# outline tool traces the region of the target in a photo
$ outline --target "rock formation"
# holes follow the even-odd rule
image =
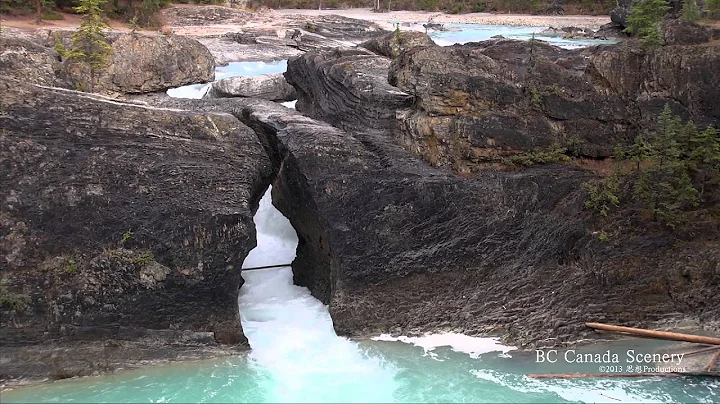
[[[569,51],[541,43],[499,40],[461,46],[412,48],[393,61],[386,80],[387,59],[352,50],[316,51],[290,60],[286,77],[298,89],[297,111],[344,129],[346,133],[321,129],[269,108],[244,106],[242,120],[267,138],[265,142],[278,173],[275,190],[278,205],[291,219],[318,214],[313,230],[324,226],[324,233],[305,233],[298,255],[327,256],[324,266],[330,265],[330,286],[317,286],[315,279],[306,283],[317,297],[328,299],[337,331],[353,335],[450,329],[474,333],[502,332],[514,343],[527,346],[561,343],[583,334],[582,319],[650,325],[690,318],[712,324],[718,320],[718,298],[711,293],[718,281],[717,231],[710,231],[686,244],[675,244],[669,234],[620,235],[608,245],[597,240],[580,184],[595,176],[592,172],[571,166],[547,166],[515,172],[488,170],[482,161],[496,161],[497,155],[518,153],[579,137],[576,152],[588,156],[607,156],[616,144],[631,141],[669,103],[675,110],[703,125],[718,122],[716,77],[717,47],[667,47],[645,54],[614,45]],[[429,164],[449,170],[436,170],[416,162],[408,151],[423,157]],[[681,279],[685,270],[690,278],[705,280],[692,286]],[[310,203],[305,208],[296,201],[299,190]],[[303,259],[293,265],[296,275],[303,272]],[[356,103],[375,115],[356,112]],[[604,299],[604,293],[616,293],[617,300]],[[294,227],[302,230],[306,222],[298,221]]]
[[[534,43],[509,40],[496,40],[462,46],[425,48],[406,53],[395,60],[390,70],[390,83],[417,98],[416,107],[399,113],[400,137],[406,144],[433,164],[451,167],[457,171],[471,171],[500,157],[530,149],[547,147],[554,143],[573,149],[575,153],[592,157],[608,157],[615,146],[632,141],[646,122],[655,117],[667,102],[676,112],[702,125],[717,123],[720,117],[716,108],[720,93],[717,87],[720,71],[711,67],[720,63],[719,46],[665,47],[647,53],[625,50],[617,46],[602,46],[579,50],[565,50],[540,42]]]
[[[269,161],[254,132],[229,114],[188,112],[125,104],[74,91],[42,88],[2,77],[0,91],[3,95],[0,142],[0,224],[1,320],[0,336],[4,348],[44,345],[52,341],[74,344],[80,341],[121,340],[123,345],[145,339],[165,342],[165,349],[172,345],[244,344],[237,306],[241,263],[256,241],[252,215],[270,179]]]
[[[214,82],[205,97],[212,98],[241,97],[263,99],[273,101],[291,101],[296,99],[296,90],[287,82],[282,74],[269,74],[249,77],[241,76],[237,76],[221,79]]]

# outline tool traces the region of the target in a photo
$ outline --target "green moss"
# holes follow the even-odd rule
[[[134,263],[143,265],[155,261],[155,258],[151,250],[143,250],[138,253],[132,260],[133,264]]]
[[[527,167],[539,164],[544,164],[566,162],[571,159],[566,155],[567,149],[561,147],[557,144],[553,144],[548,148],[528,151],[500,160],[505,165],[511,167]]]
[[[531,103],[534,107],[540,108],[541,106],[541,97],[540,93],[537,88],[534,85],[530,87]]]
[[[120,242],[120,245],[124,245],[124,243],[131,239],[133,235],[133,233],[129,230],[122,235]]]
[[[78,274],[79,272],[77,263],[73,260],[71,259],[67,259],[64,263],[61,268],[65,273],[73,275]]]
[[[29,296],[27,295],[13,293],[9,291],[5,284],[0,283],[0,308],[5,310],[14,311],[18,313],[24,313],[28,308],[31,300]]]
[[[554,85],[546,86],[546,91],[550,93],[558,96],[562,95],[562,89],[558,86],[556,84],[552,84]]]

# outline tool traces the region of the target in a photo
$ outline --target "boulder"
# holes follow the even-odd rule
[[[214,82],[205,97],[212,98],[241,97],[263,99],[273,101],[291,101],[296,99],[296,90],[287,82],[282,74],[278,73],[250,77],[238,76],[221,79]]]
[[[113,53],[108,62],[108,66],[99,72],[93,85],[87,67],[71,60],[65,60],[64,75],[74,88],[97,92],[142,93],[160,91],[170,88],[189,84],[206,82],[214,80],[215,61],[208,49],[196,40],[188,37],[172,35],[166,36],[151,36],[136,34],[120,34],[118,35],[109,35],[108,40],[111,44]],[[71,46],[67,37],[63,39],[66,48]]]
[[[0,81],[3,104],[0,143],[0,219],[0,270],[3,274],[0,335],[4,348],[63,343],[67,349],[84,348],[80,341],[125,340],[131,342],[150,338],[157,349],[180,345],[228,344],[246,347],[238,312],[237,299],[242,280],[239,270],[246,255],[255,245],[255,230],[252,218],[271,175],[268,159],[254,132],[229,114],[180,111],[123,103],[76,91],[40,87],[4,77]],[[47,366],[35,372],[54,372]],[[7,298],[19,304],[5,305]]]
[[[712,38],[712,31],[705,26],[679,19],[666,19],[661,26],[661,31],[663,39],[666,45],[688,45],[699,44],[709,42]]]
[[[59,55],[53,49],[45,47],[38,43],[25,38],[11,36],[4,33],[0,46],[0,69],[4,77],[13,78],[27,83],[31,83],[49,86],[54,86],[57,82],[56,72],[61,68],[61,64],[58,59]]]
[[[429,36],[423,33],[415,31],[396,31],[383,36],[369,40],[358,45],[359,47],[367,49],[376,54],[391,58],[397,57],[404,51],[417,47],[437,46]]]
[[[599,39],[624,39],[628,36],[623,30],[624,28],[619,24],[612,22],[602,25],[594,34],[594,38]]]

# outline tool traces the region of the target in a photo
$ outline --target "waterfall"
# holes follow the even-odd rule
[[[307,288],[293,285],[291,267],[260,270],[242,271],[245,282],[240,291],[239,303],[242,325],[251,347],[250,357],[251,363],[269,376],[271,387],[266,400],[272,402],[393,402],[395,371],[379,358],[368,356],[356,343],[335,334],[328,307],[312,296]],[[271,204],[271,189],[268,189],[254,218],[257,229],[257,247],[251,251],[243,264],[243,268],[289,263],[294,259],[298,238],[289,221]]]

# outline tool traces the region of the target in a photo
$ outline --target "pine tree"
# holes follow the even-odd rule
[[[90,91],[93,91],[95,83],[96,73],[107,65],[109,57],[112,53],[112,47],[107,43],[105,34],[103,30],[110,27],[101,19],[102,10],[102,6],[107,0],[80,0],[80,5],[74,9],[81,14],[85,14],[79,28],[71,37],[72,43],[72,47],[70,51],[66,53],[67,57],[86,66],[89,70],[90,74]]]
[[[638,136],[633,144],[626,150],[620,150],[615,153],[617,158],[630,160],[636,163],[636,171],[640,171],[642,163],[648,161],[653,152],[653,146],[644,136]]]
[[[644,206],[651,212],[652,219],[673,227],[682,222],[684,210],[691,206],[696,206],[698,191],[694,188],[686,166],[678,161],[671,164],[659,165],[651,165],[643,170],[634,187],[634,197],[643,202]]]
[[[707,12],[707,16],[712,19],[720,19],[720,0],[706,0],[705,5]]]
[[[666,104],[663,111],[660,116],[660,127],[658,132],[653,140],[650,154],[650,158],[661,166],[671,163],[679,159],[681,152],[681,144],[680,140],[683,127],[680,117],[674,116],[670,107]]]
[[[670,7],[667,0],[637,0],[633,5],[627,20],[627,27],[625,31],[641,38],[644,47],[649,48],[662,45],[662,39],[660,31],[660,24]]]
[[[681,18],[686,21],[691,22],[695,22],[699,21],[701,17],[699,8],[697,4],[696,0],[684,0],[681,11]]]
[[[703,196],[705,189],[705,184],[710,177],[720,174],[720,132],[710,125],[704,131],[700,132],[696,130],[688,140],[692,150],[689,156],[689,161],[692,167],[701,173],[700,196]]]

